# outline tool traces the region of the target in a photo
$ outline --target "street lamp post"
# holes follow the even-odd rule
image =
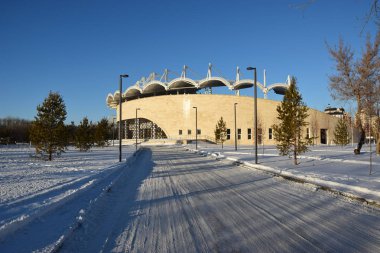
[[[140,111],[140,108],[136,108],[135,124],[135,132],[136,130],[135,134],[135,138],[136,142],[135,141],[136,151],[137,151],[138,142],[139,128],[139,124],[137,122],[137,113],[139,109]]]
[[[121,132],[122,126],[122,78],[125,78],[130,77],[126,74],[122,74],[121,76],[120,74],[119,85],[119,132],[118,130],[119,138],[119,162],[123,161],[122,160],[122,136]]]
[[[114,146],[115,132],[115,117],[111,118],[113,119],[112,128],[112,146]]]
[[[195,127],[196,141],[196,151],[197,149],[197,141],[198,137],[197,139],[198,133],[197,129],[198,131],[197,126],[197,107],[192,107],[195,109],[196,115],[195,113],[196,119],[195,124],[196,122]]]
[[[237,151],[237,131],[236,116],[236,107],[237,103],[234,103],[234,117],[235,123],[234,121],[235,125],[235,151]]]
[[[255,164],[259,163],[258,162],[258,153],[257,138],[258,140],[257,126],[258,122],[257,121],[257,78],[256,67],[247,67],[247,70],[253,70],[254,72],[254,119],[255,137]]]

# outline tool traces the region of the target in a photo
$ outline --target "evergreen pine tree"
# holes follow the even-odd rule
[[[77,126],[75,125],[74,121],[71,121],[70,125],[68,125],[66,126],[67,130],[68,138],[68,144],[71,145],[75,145],[75,134]]]
[[[66,108],[63,100],[59,93],[50,92],[48,96],[44,101],[42,105],[37,105],[37,115],[32,123],[32,126],[30,130],[30,139],[36,150],[36,153],[42,154],[47,153],[50,161],[52,160],[52,155],[55,153],[59,154],[64,151],[67,145],[67,131],[63,121],[66,119]]]
[[[95,128],[95,142],[98,146],[102,147],[110,145],[108,141],[110,136],[111,127],[106,118],[104,118],[99,121]]]
[[[349,135],[348,127],[345,120],[341,118],[338,121],[338,123],[335,128],[334,131],[334,141],[337,145],[341,145],[342,147],[346,145],[350,142]]]
[[[306,104],[302,101],[302,97],[296,86],[296,79],[292,76],[290,86],[286,92],[282,102],[277,108],[278,115],[277,118],[280,122],[279,124],[273,125],[274,138],[277,142],[277,148],[279,151],[280,155],[293,155],[294,163],[296,165],[298,164],[297,159],[297,155],[305,152],[308,150],[307,145],[311,144],[311,138],[303,138],[302,133],[304,127],[308,125],[306,118],[308,117]]]
[[[79,126],[77,127],[75,137],[75,142],[76,147],[80,149],[80,151],[88,151],[94,144],[94,127],[92,123],[93,122],[89,122],[87,117],[84,117]]]
[[[219,121],[217,123],[215,131],[214,130],[215,135],[215,139],[218,144],[219,141],[222,145],[222,150],[223,148],[223,143],[225,142],[227,134],[226,122],[222,119],[224,118],[222,116]]]

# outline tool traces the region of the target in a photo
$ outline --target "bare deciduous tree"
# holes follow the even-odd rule
[[[318,133],[319,129],[319,124],[317,118],[317,111],[313,111],[311,115],[310,124],[310,128],[312,136],[312,141],[313,147],[316,143],[316,141],[319,137]]]
[[[375,102],[378,101],[380,92],[379,83],[380,60],[379,57],[380,35],[380,29],[373,43],[371,42],[370,36],[368,36],[366,46],[360,59],[354,59],[354,54],[349,46],[345,45],[341,38],[338,46],[333,48],[329,46],[328,47],[329,52],[335,61],[337,73],[330,76],[330,88],[331,94],[334,99],[346,101],[349,100],[355,101],[357,110],[355,120],[356,127],[359,129],[360,135],[355,153],[359,154],[362,146],[365,140],[365,133],[363,124],[360,116],[363,113],[368,113],[372,112]]]
[[[264,144],[266,132],[266,127],[262,119],[264,118],[262,116],[259,112],[258,117],[258,144],[261,144],[262,146],[262,152],[264,155]]]

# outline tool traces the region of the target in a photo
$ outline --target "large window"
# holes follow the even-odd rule
[[[191,135],[191,131],[192,130],[188,129],[188,135]]]
[[[247,130],[247,134],[249,141],[252,137],[252,130],[253,129],[249,128]]]
[[[259,143],[257,144],[263,144],[263,132],[262,128],[258,128],[257,135],[258,135],[257,139],[258,138],[257,142]]]
[[[241,129],[237,129],[237,135],[239,141],[241,138]]]
[[[197,129],[197,134],[200,135],[201,133],[201,129]]]
[[[227,140],[230,140],[230,135],[231,133],[230,129],[227,129]]]
[[[273,138],[272,133],[272,128],[269,128],[269,139],[271,140]]]
[[[156,139],[167,138],[166,134],[165,133],[158,125],[151,121],[147,119],[143,118],[138,118],[137,121],[134,117],[133,119],[129,119],[125,121],[124,122],[125,126],[121,129],[125,132],[121,134],[124,136],[128,139],[135,139],[136,137],[140,139]]]
[[[179,130],[179,135],[182,135],[182,130]]]

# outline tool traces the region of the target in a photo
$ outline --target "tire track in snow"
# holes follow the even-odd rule
[[[48,252],[53,249],[55,244],[74,222],[80,210],[85,207],[102,192],[105,187],[118,175],[119,171],[123,166],[117,165],[115,169],[106,173],[98,174],[98,177],[86,182],[80,187],[75,189],[68,195],[63,196],[58,200],[42,208],[37,209],[33,212],[23,216],[5,227],[0,232],[0,252],[30,252],[38,250],[44,252]],[[19,241],[27,242],[20,244]]]
[[[97,252],[102,251],[109,252],[108,248],[114,243],[117,237],[129,223],[133,216],[133,208],[132,204],[138,189],[142,182],[150,173],[152,166],[150,157],[152,152],[144,150],[138,154],[136,163],[130,166],[126,167],[122,174],[114,184],[109,192],[98,199],[87,213],[84,221],[79,228],[74,231],[65,241],[60,249],[61,252]]]
[[[42,210],[53,204],[58,202],[72,194],[76,192],[76,190],[80,189],[84,186],[92,184],[91,182],[96,182],[101,178],[105,178],[114,172],[114,171],[117,166],[111,166],[115,167],[108,170],[102,171],[101,173],[90,176],[81,177],[81,178],[58,184],[37,193],[29,195],[19,199],[0,205],[0,213],[2,213],[3,220],[0,222],[0,226],[4,226],[8,223],[18,219],[23,216],[29,215],[32,213],[36,213],[40,210]]]
[[[251,170],[222,161],[218,162],[208,157],[204,157],[173,147],[152,147],[152,157],[144,155],[134,164],[135,170],[129,170],[104,198],[89,212],[82,226],[63,246],[62,252],[76,251],[87,252],[101,251],[110,252],[251,252],[259,251],[272,252],[323,252],[327,251],[346,252],[358,251],[363,252],[380,252],[380,212],[376,209],[370,209],[325,192],[315,191],[310,187],[273,177],[263,172]]]

